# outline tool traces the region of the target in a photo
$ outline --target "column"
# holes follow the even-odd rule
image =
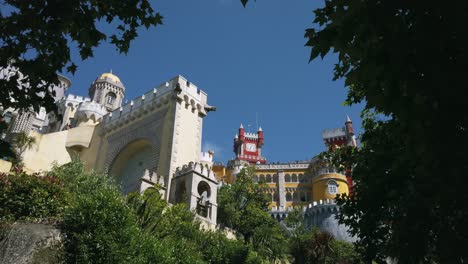
[[[279,210],[282,211],[286,209],[285,207],[286,203],[286,195],[285,186],[284,171],[282,170],[278,170],[278,184],[279,202]]]

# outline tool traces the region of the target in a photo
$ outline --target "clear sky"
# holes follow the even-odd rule
[[[73,81],[68,93],[86,95],[91,82],[102,73],[111,70],[120,77],[126,88],[126,98],[131,99],[138,96],[177,75],[182,75],[207,93],[209,104],[216,106],[218,110],[205,117],[203,129],[203,150],[214,149],[216,160],[224,162],[233,157],[232,146],[233,138],[241,122],[247,129],[250,124],[252,131],[256,130],[256,115],[265,135],[264,156],[271,162],[309,159],[324,149],[321,130],[343,126],[347,114],[352,118],[356,133],[360,132],[359,106],[348,107],[341,105],[347,96],[342,80],[332,81],[334,64],[337,57],[333,55],[308,63],[310,49],[304,46],[305,42],[304,33],[306,28],[312,27],[314,9],[323,5],[323,1],[288,0],[258,0],[243,8],[239,0],[161,0],[152,2],[153,7],[164,16],[164,25],[148,30],[142,29],[126,56],[117,52],[114,47],[104,43],[95,51],[94,58],[78,63],[78,69],[74,76],[66,75]]]

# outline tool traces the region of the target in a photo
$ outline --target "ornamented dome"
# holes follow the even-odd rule
[[[117,84],[121,84],[123,86],[122,82],[121,82],[120,78],[113,74],[112,71],[108,73],[103,73],[99,78],[98,76],[97,80],[109,80]]]

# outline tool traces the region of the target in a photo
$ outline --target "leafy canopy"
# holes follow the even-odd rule
[[[7,0],[2,2],[2,8],[0,12],[0,70],[2,71],[0,81],[0,105],[5,109],[11,107],[17,109],[33,109],[37,112],[42,105],[48,110],[54,109],[53,91],[49,88],[51,84],[58,83],[57,73],[67,71],[74,74],[78,66],[71,60],[70,47],[77,46],[82,61],[93,56],[93,49],[103,42],[108,40],[122,53],[128,53],[131,41],[137,37],[137,29],[142,26],[148,28],[162,23],[162,17],[159,13],[155,12],[147,0],[136,0],[120,1],[116,0],[102,1],[91,0],[77,1],[53,1],[49,0],[29,1],[19,1]],[[100,28],[107,23],[115,28],[110,32],[106,32]],[[22,74],[17,73],[18,68]]]
[[[344,149],[336,153],[335,161],[346,162],[353,167],[354,195],[338,199],[342,205],[340,220],[350,226],[353,233],[359,237],[359,245],[369,259],[383,260],[387,255],[405,263],[435,262],[446,263],[458,263],[467,261],[468,230],[466,225],[468,193],[464,190],[468,182],[465,176],[468,165],[468,159],[462,150],[464,146],[468,146],[468,114],[462,94],[466,81],[463,77],[468,68],[465,62],[467,58],[468,32],[465,26],[467,6],[466,1],[453,1],[449,6],[433,1],[361,1],[327,0],[324,7],[315,10],[314,28],[306,29],[307,46],[311,46],[311,60],[331,52],[338,53],[338,62],[335,66],[335,79],[343,78],[348,91],[347,104],[364,103],[362,146],[357,150]]]
[[[242,239],[245,244],[251,245],[256,252],[262,257],[272,261],[283,258],[286,254],[286,250],[287,246],[284,232],[276,220],[272,219],[268,213],[268,206],[271,200],[270,196],[264,192],[265,184],[253,182],[252,177],[255,172],[255,168],[249,167],[236,175],[236,179],[234,183],[222,186],[218,191],[218,224],[233,229],[238,235],[238,239]]]

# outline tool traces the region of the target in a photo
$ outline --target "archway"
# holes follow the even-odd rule
[[[124,194],[135,191],[139,191],[141,183],[140,179],[144,176],[145,170],[150,170],[156,165],[151,163],[152,145],[147,139],[139,139],[130,143],[126,146],[123,149],[117,156],[113,162],[111,167],[109,173],[114,178]]]

